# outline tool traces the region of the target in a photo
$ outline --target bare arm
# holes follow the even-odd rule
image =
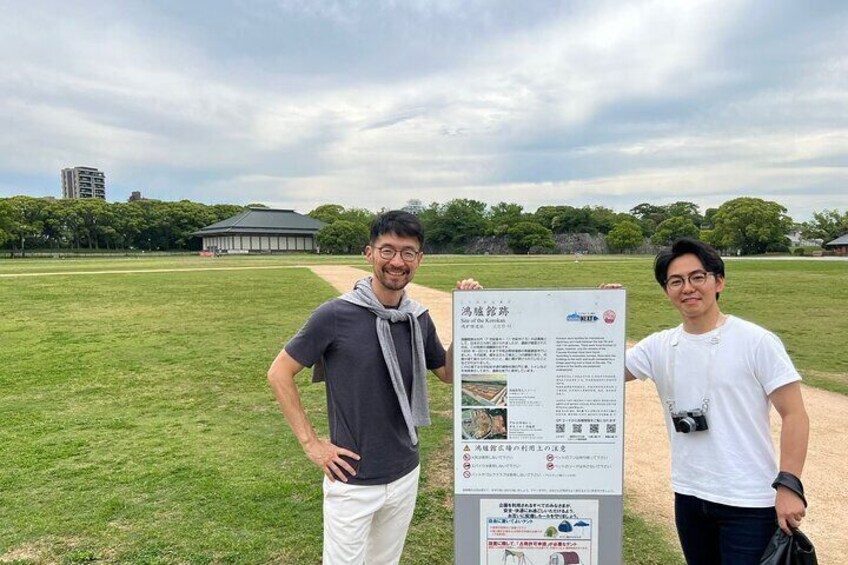
[[[446,352],[446,361],[445,366],[432,370],[440,380],[446,383],[453,383],[453,343],[451,343]],[[455,288],[457,290],[479,290],[483,288],[475,279],[468,278],[457,282]]]
[[[781,387],[772,392],[770,399],[781,418],[780,449],[780,470],[791,473],[800,478],[802,473],[807,453],[809,430],[809,419],[805,409],[801,392],[800,383],[794,382]],[[784,487],[778,487],[775,502],[779,526],[791,535],[790,528],[797,528],[806,513],[803,502],[794,492]]]
[[[353,476],[357,473],[342,456],[359,460],[359,455],[333,444],[329,440],[318,437],[309,420],[303,407],[294,378],[304,367],[283,350],[275,359],[270,368],[267,375],[269,383],[277,399],[280,409],[304,451],[313,463],[321,469],[331,482],[337,478],[347,483],[348,475]]]
[[[600,289],[620,289],[625,287],[619,283],[601,283],[599,286]],[[636,380],[636,378],[625,366],[625,382]]]
[[[453,344],[452,342],[446,353],[446,361],[444,366],[432,370],[442,382],[449,384],[453,383]]]

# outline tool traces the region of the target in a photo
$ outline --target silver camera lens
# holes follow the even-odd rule
[[[683,417],[679,420],[678,425],[679,431],[683,433],[688,433],[696,429],[697,429],[697,424],[693,418],[686,416],[688,417]]]

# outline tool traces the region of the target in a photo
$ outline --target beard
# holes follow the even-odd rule
[[[388,266],[385,266],[374,270],[374,274],[381,285],[386,289],[395,291],[404,289],[410,282],[410,269],[406,268],[394,275],[388,272]]]

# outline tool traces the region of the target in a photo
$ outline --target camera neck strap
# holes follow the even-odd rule
[[[669,356],[669,365],[667,371],[668,377],[665,389],[665,403],[670,413],[675,413],[675,388],[676,356],[683,330],[681,325],[674,333],[671,339],[671,346]],[[715,364],[715,360],[718,348],[721,341],[721,331],[720,326],[715,329],[715,334],[709,337],[709,356],[706,368],[706,384],[703,395],[701,409],[702,413],[706,414],[709,409],[710,400],[709,396]]]

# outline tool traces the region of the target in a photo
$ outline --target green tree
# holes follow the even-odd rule
[[[67,245],[68,239],[67,231],[63,220],[64,216],[64,206],[67,200],[55,200],[51,201],[46,201],[43,211],[43,218],[42,235],[45,247],[56,249]]]
[[[438,247],[436,243],[439,238],[437,235],[436,230],[440,224],[443,206],[437,202],[432,202],[423,210],[416,215],[423,226],[428,244]]]
[[[666,205],[656,205],[648,203],[642,203],[634,207],[630,210],[630,214],[638,220],[643,232],[646,236],[650,236],[657,230],[659,225],[670,218],[681,217],[688,219],[696,226],[700,226],[703,221],[703,217],[700,214],[698,205],[692,202],[686,201],[679,201]]]
[[[617,223],[609,233],[606,238],[608,244],[611,250],[618,252],[625,252],[634,250],[644,243],[644,238],[639,224],[634,219],[626,219]]]
[[[10,205],[8,199],[2,198],[0,201],[0,245],[3,245],[7,241],[12,240],[10,212]]]
[[[700,226],[703,222],[704,218],[701,216],[698,205],[692,202],[686,201],[678,201],[664,207],[668,218],[681,217],[688,219],[696,226]]]
[[[113,238],[113,247],[125,249],[130,247],[134,247],[142,228],[142,211],[131,203],[116,203],[111,205],[114,216],[112,226],[115,231]]]
[[[487,205],[483,202],[469,199],[454,199],[443,205],[433,204],[419,216],[431,245],[437,248],[448,248],[454,250],[461,250],[462,246],[473,238],[487,235],[489,223],[486,214]]]
[[[186,249],[199,250],[202,244],[201,240],[191,234],[206,226],[215,222],[215,215],[203,204],[185,200],[177,202],[167,202],[165,207],[167,243],[165,248],[172,249]]]
[[[588,207],[592,224],[597,233],[607,234],[619,223],[626,220],[633,221],[633,217],[628,214],[624,214],[618,213],[609,208],[601,206]]]
[[[169,231],[167,225],[168,220],[166,214],[166,203],[152,200],[140,200],[129,203],[129,206],[135,207],[139,210],[141,215],[140,228],[134,247],[150,251],[170,248]]]
[[[107,213],[107,208],[108,204],[103,200],[97,199],[81,199],[72,201],[71,207],[76,217],[77,222],[75,224],[77,232],[77,239],[87,245],[88,249],[99,249],[100,237],[102,235],[104,224],[108,224]]]
[[[701,227],[707,229],[712,229],[714,225],[714,217],[719,208],[706,208],[701,226]]]
[[[826,209],[820,212],[814,212],[812,221],[802,223],[802,236],[807,239],[822,239],[824,244],[848,232],[848,211],[841,214],[837,209]]]
[[[551,230],[555,233],[581,233],[598,234],[598,228],[593,217],[592,209],[587,206],[581,208],[577,208],[570,206],[559,207],[561,212],[551,220]]]
[[[25,250],[36,248],[65,248],[114,249],[131,247],[145,249],[198,249],[201,241],[190,234],[204,226],[232,216],[243,210],[242,206],[226,205],[209,206],[185,200],[178,202],[164,202],[153,200],[144,200],[127,203],[108,203],[100,199],[54,200],[18,196],[0,200],[2,240],[0,245],[7,241],[15,249]]]
[[[651,237],[655,232],[658,225],[667,219],[667,211],[665,207],[646,203],[642,203],[630,209],[630,214],[637,220],[645,237]]]
[[[357,247],[349,247],[346,238],[352,236],[343,234],[349,231],[349,226],[345,225],[344,230],[340,228],[338,232],[331,230],[327,232],[328,246],[318,240],[320,246],[332,253],[349,253],[361,251],[366,244],[370,231],[370,225],[376,215],[365,208],[355,208],[347,209],[337,204],[327,204],[316,207],[306,215],[329,224],[324,229],[337,222],[341,221],[357,226],[356,233],[363,231],[366,233],[366,242],[360,246],[356,237]]]
[[[668,219],[668,211],[665,206],[660,206],[648,203],[641,203],[630,209],[630,214],[641,221],[650,220],[656,226]]]
[[[507,233],[510,228],[520,222],[527,219],[520,204],[501,202],[496,205],[491,207],[489,214],[489,219],[492,235],[497,236],[501,236]]]
[[[553,226],[554,219],[573,208],[569,206],[540,206],[533,215],[533,219],[538,223],[554,231],[556,231]]]
[[[325,204],[317,207],[308,213],[307,215],[314,219],[322,221],[328,224],[331,224],[337,220],[341,219],[345,211],[343,206],[336,204]]]
[[[369,231],[368,226],[361,223],[357,223],[346,220],[339,219],[323,227],[317,234],[317,242],[323,252],[324,251],[335,254],[349,254],[362,252],[369,242]]]
[[[682,237],[699,238],[700,232],[699,228],[690,219],[683,216],[676,216],[663,221],[657,228],[651,239],[653,244],[659,246],[665,246],[670,245],[676,240]]]
[[[536,249],[553,249],[555,245],[551,230],[534,221],[524,221],[515,224],[506,231],[507,242],[510,248],[516,253],[526,253]]]
[[[375,214],[369,210],[362,208],[350,208],[344,210],[340,218],[350,222],[363,225],[370,230],[370,226],[375,217]]]
[[[651,237],[656,231],[658,225],[651,219],[642,219],[637,221],[645,237]]]
[[[43,239],[42,233],[44,224],[46,200],[23,196],[16,196],[4,200],[4,209],[2,213],[4,226],[2,230],[5,234],[5,238],[11,242],[13,247],[17,249],[24,255],[26,250],[38,245]]]
[[[792,227],[792,220],[786,213],[786,208],[776,202],[750,197],[743,197],[724,202],[713,216],[714,227],[710,237],[712,244],[720,249],[731,250],[739,250],[743,254],[760,254],[770,250],[788,249],[789,241],[786,235]]]
[[[245,207],[236,205],[226,204],[218,204],[208,207],[214,216],[216,222],[221,221],[239,214],[245,210]]]

